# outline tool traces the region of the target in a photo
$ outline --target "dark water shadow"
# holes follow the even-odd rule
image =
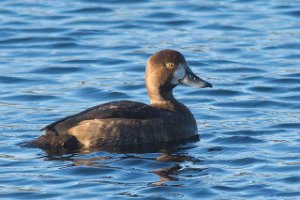
[[[156,148],[145,148],[133,151],[129,152],[128,149],[124,149],[120,150],[115,148],[111,149],[103,149],[99,148],[95,149],[80,149],[71,151],[64,149],[44,149],[44,154],[42,157],[46,161],[56,161],[68,163],[67,166],[66,173],[71,174],[77,174],[77,176],[96,176],[105,172],[109,173],[115,173],[119,174],[125,170],[134,173],[138,170],[141,171],[158,176],[158,178],[153,181],[147,181],[150,186],[163,186],[169,182],[175,181],[179,181],[178,176],[183,168],[182,163],[186,162],[190,162],[199,164],[201,161],[193,156],[188,155],[188,151],[196,146],[191,143],[185,142],[184,144],[172,145]],[[26,144],[22,145],[26,147]]]

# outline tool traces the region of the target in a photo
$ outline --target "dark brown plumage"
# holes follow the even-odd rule
[[[53,148],[63,148],[71,150],[82,148],[89,149],[93,148],[114,149],[123,149],[140,150],[144,148],[150,149],[168,144],[177,144],[198,138],[196,121],[188,108],[174,98],[172,93],[172,89],[179,84],[187,84],[196,87],[211,87],[211,84],[202,80],[194,74],[189,68],[182,54],[173,50],[163,50],[152,55],[147,61],[145,81],[151,103],[150,105],[138,102],[130,101],[119,101],[111,102],[96,106],[72,116],[67,117],[51,124],[42,129],[46,133],[29,144],[46,149]]]

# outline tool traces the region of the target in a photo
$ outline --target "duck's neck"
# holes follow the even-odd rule
[[[151,106],[155,107],[172,111],[177,111],[181,109],[182,107],[186,107],[185,106],[175,99],[171,90],[166,91],[161,89],[158,89],[154,91],[148,91],[149,96],[150,98],[150,102]]]

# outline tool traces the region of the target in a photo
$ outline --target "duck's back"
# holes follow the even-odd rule
[[[53,123],[46,126],[41,130],[49,131],[53,132],[58,135],[58,134],[63,133],[72,127],[76,126],[81,122],[86,120],[101,119],[112,119],[116,118],[135,119],[141,119],[159,117],[160,115],[157,109],[154,109],[150,106],[146,104],[138,102],[130,101],[114,101],[116,102],[111,102],[103,104],[90,108],[79,113],[59,120]]]

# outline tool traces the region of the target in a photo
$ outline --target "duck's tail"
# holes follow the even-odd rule
[[[34,147],[36,147],[44,149],[63,148],[67,150],[72,150],[79,149],[81,146],[80,142],[77,140],[75,136],[73,136],[66,134],[58,134],[53,132],[49,130],[46,130],[45,134],[44,134],[38,138],[28,144],[27,146]]]

